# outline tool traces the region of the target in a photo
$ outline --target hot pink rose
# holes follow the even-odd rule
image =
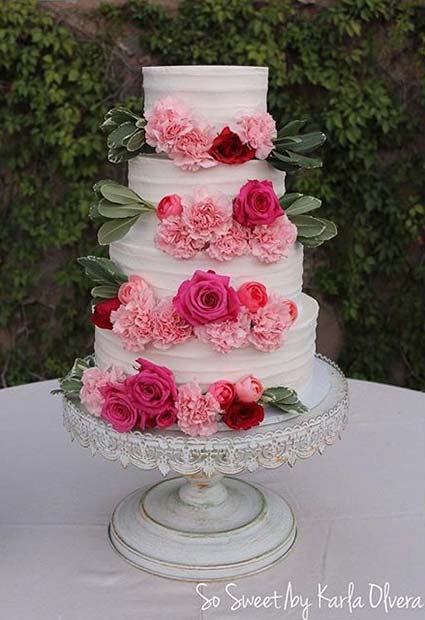
[[[170,153],[173,149],[178,138],[186,132],[191,130],[192,126],[190,116],[190,110],[181,102],[171,97],[166,97],[157,101],[152,109],[145,112],[145,118],[148,120],[145,128],[145,135],[146,141],[150,146],[155,147],[157,152],[163,152]]]
[[[225,380],[221,380],[214,383],[209,387],[208,392],[212,394],[216,399],[220,405],[221,409],[225,411],[229,408],[235,399],[236,393],[235,386],[231,383]]]
[[[212,143],[214,134],[211,128],[205,127],[193,127],[192,129],[179,135],[174,144],[173,149],[170,154],[175,163],[184,170],[191,171],[195,171],[201,168],[209,168],[218,164],[208,151]]]
[[[159,414],[156,418],[156,426],[159,428],[167,428],[171,426],[177,422],[177,413],[175,409]]]
[[[263,284],[256,282],[246,282],[238,289],[237,293],[240,303],[253,313],[257,312],[259,308],[265,306],[268,300],[268,297],[266,288]]]
[[[225,261],[230,260],[235,257],[244,255],[249,252],[248,233],[247,229],[239,224],[234,219],[229,229],[223,234],[211,241],[209,246],[206,251],[209,257],[221,261]]]
[[[175,382],[173,373],[167,368],[157,365],[147,360],[139,358],[135,361],[139,365],[139,369],[137,373],[127,378],[126,386],[137,409],[149,418],[153,418],[156,422],[158,416],[163,415],[162,421],[169,419],[171,415],[175,410],[175,403],[177,396],[177,388]]]
[[[285,335],[296,319],[298,314],[297,306],[293,301],[281,298],[272,293],[267,304],[252,315],[252,328],[249,337],[250,342],[259,350],[269,352],[277,349],[282,346]]]
[[[212,393],[202,394],[200,387],[196,382],[180,385],[176,404],[177,408],[177,422],[180,429],[185,433],[191,436],[208,436],[214,434],[217,429],[217,425],[221,412],[221,406]]]
[[[145,345],[152,340],[154,323],[153,308],[149,307],[145,308],[144,304],[137,301],[131,301],[126,304],[121,305],[117,310],[111,313],[112,331],[119,336],[123,343],[124,348],[131,351],[142,351]]]
[[[182,200],[183,209],[182,216],[182,222],[187,228],[191,237],[205,244],[219,235],[227,232],[231,224],[232,218],[232,204],[225,194],[218,192],[211,192],[207,189],[201,187],[196,189],[192,195],[184,196]]]
[[[115,366],[111,366],[104,370],[97,367],[87,368],[82,375],[82,386],[80,392],[80,399],[82,403],[91,414],[96,416],[100,416],[105,397],[100,390],[109,384],[121,383],[125,381],[126,377],[122,370]]]
[[[197,338],[206,343],[211,345],[214,349],[221,353],[227,353],[234,349],[242,348],[248,344],[248,337],[251,325],[251,317],[249,311],[245,308],[241,308],[236,320],[216,321],[208,324],[196,326],[194,331]]]
[[[138,275],[128,275],[128,281],[121,285],[118,292],[118,297],[121,303],[122,304],[126,304],[133,300],[143,306],[145,310],[152,309],[155,302],[154,294],[150,286]]]
[[[173,345],[181,343],[190,338],[193,334],[193,328],[175,309],[171,298],[161,300],[155,308],[154,317],[153,346],[159,349],[168,349]]]
[[[255,155],[257,159],[266,159],[274,147],[273,141],[277,136],[276,124],[272,116],[267,113],[260,113],[252,115],[241,115],[231,127],[234,132],[239,136],[242,142],[255,150]]]
[[[168,218],[172,216],[180,216],[182,212],[182,204],[180,196],[176,194],[172,194],[163,197],[160,201],[157,206],[156,213],[158,219],[162,220]]]
[[[272,181],[267,181],[249,180],[240,190],[238,195],[233,202],[233,214],[235,219],[244,226],[251,227],[257,225],[270,225],[279,217],[283,215],[283,211],[278,199],[274,191]]]
[[[188,229],[182,222],[180,217],[173,216],[163,220],[158,227],[154,240],[155,244],[160,250],[177,258],[188,259],[196,255],[204,246],[204,242],[200,242],[193,239],[189,233]]]
[[[179,314],[189,323],[194,326],[201,325],[215,321],[236,320],[240,308],[240,304],[236,292],[230,285],[230,278],[226,276],[221,276],[212,271],[205,272],[197,269],[190,280],[185,281],[181,284],[173,301],[174,306]]]
[[[239,400],[244,403],[248,403],[257,402],[263,394],[264,389],[260,381],[252,375],[248,374],[243,377],[236,382],[235,387],[236,393]]]
[[[105,399],[101,411],[101,416],[105,421],[109,422],[116,431],[121,432],[128,432],[134,429],[138,423],[139,417],[137,409],[131,397],[128,393],[125,383],[117,385],[109,385],[102,389],[103,394]]]
[[[252,255],[262,262],[269,263],[275,262],[287,256],[290,248],[295,242],[297,237],[297,227],[284,215],[281,217],[277,218],[271,226],[266,225],[256,226],[249,232],[249,242]]]

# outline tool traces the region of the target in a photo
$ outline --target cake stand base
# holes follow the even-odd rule
[[[115,509],[109,528],[109,534],[112,544],[119,554],[136,567],[157,575],[180,580],[197,581],[220,580],[245,576],[264,570],[284,557],[293,545],[296,535],[295,519],[291,509],[283,499],[271,491],[234,478],[223,478],[220,474],[210,477],[200,474],[170,479],[137,491],[124,498]]]

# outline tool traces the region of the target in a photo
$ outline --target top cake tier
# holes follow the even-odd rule
[[[239,112],[249,114],[267,111],[268,67],[219,65],[217,66],[187,66],[147,67],[143,68],[144,102],[145,112],[150,110],[155,104],[157,100],[167,97],[172,97],[183,101],[190,105],[194,112],[207,120],[210,125],[223,126],[231,122]]]

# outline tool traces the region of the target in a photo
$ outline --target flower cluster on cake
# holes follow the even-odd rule
[[[337,234],[333,222],[307,214],[320,207],[320,200],[311,196],[285,193],[285,173],[321,165],[321,161],[310,154],[326,139],[321,132],[301,133],[306,121],[292,120],[279,129],[266,107],[268,68],[228,66],[147,67],[144,69],[144,114],[137,114],[125,108],[115,108],[108,113],[101,127],[106,131],[110,162],[129,162],[128,187],[106,179],[94,184],[96,200],[89,215],[99,223],[98,239],[101,246],[109,246],[109,258],[90,256],[78,259],[93,283],[91,319],[95,326],[95,355],[76,360],[69,374],[61,380],[61,391],[120,433],[173,427],[190,436],[210,436],[222,426],[242,432],[262,423],[273,411],[301,414],[307,410],[302,401],[312,379],[318,302],[302,292],[303,247],[315,247]]]

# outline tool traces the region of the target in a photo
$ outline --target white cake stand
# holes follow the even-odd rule
[[[337,366],[325,358],[316,356],[311,395],[322,392],[320,402],[311,408],[309,413],[289,419],[283,415],[268,413],[262,426],[243,432],[221,430],[211,438],[191,438],[176,430],[146,433],[136,432],[125,434],[116,432],[103,421],[87,413],[80,405],[65,396],[64,423],[71,436],[94,454],[99,453],[108,460],[119,460],[125,468],[130,464],[142,469],[158,468],[164,476],[173,471],[182,474],[136,491],[122,500],[115,509],[109,527],[109,537],[117,552],[134,566],[160,576],[182,580],[205,581],[240,577],[264,570],[283,558],[293,545],[297,533],[294,513],[284,499],[267,489],[227,476],[245,471],[252,472],[260,467],[276,468],[286,463],[292,467],[298,458],[305,459],[333,444],[340,436],[347,423],[348,411],[348,397],[347,382]]]

